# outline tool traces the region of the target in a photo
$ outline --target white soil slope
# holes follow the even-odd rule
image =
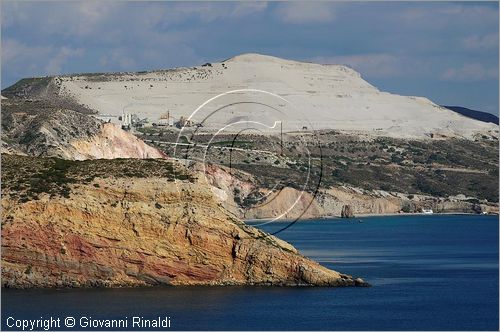
[[[437,105],[425,98],[401,96],[380,91],[362,79],[359,73],[345,66],[304,63],[255,54],[244,54],[210,66],[204,66],[143,73],[130,73],[108,74],[102,77],[89,75],[56,77],[61,83],[61,93],[73,96],[81,103],[104,114],[120,115],[124,112],[136,114],[140,117],[148,117],[152,123],[168,110],[177,120],[182,116],[188,117],[204,102],[218,95],[232,90],[245,89],[258,89],[279,95],[287,101],[259,92],[240,92],[230,94],[209,103],[193,117],[200,123],[205,116],[219,107],[240,102],[246,103],[228,106],[206,120],[204,127],[216,129],[236,121],[260,121],[271,127],[275,121],[283,121],[283,130],[322,129],[333,129],[409,138],[425,138],[433,134],[471,138],[477,133],[498,135],[498,126],[467,118]]]
[[[98,159],[133,158],[141,159],[152,158],[166,158],[167,156],[159,150],[146,144],[135,136],[128,132],[111,123],[106,123],[103,126],[100,134],[91,137],[87,139],[75,140],[69,143],[75,150],[66,151],[67,155],[66,158],[75,160]]]

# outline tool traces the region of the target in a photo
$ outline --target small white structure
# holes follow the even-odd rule
[[[130,126],[132,123],[132,114],[123,113],[122,118],[122,126]]]
[[[158,121],[158,126],[167,126],[171,127],[174,126],[174,118],[170,116],[170,112],[168,111],[167,113],[162,115]]]
[[[422,213],[425,214],[433,214],[433,210],[431,209],[422,208]]]
[[[158,126],[168,126],[168,119],[159,119],[157,123]]]
[[[163,118],[159,119],[157,124],[160,126],[167,126],[172,127],[174,124],[174,120],[171,116],[170,118]]]

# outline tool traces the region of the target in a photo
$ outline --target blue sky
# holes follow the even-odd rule
[[[252,52],[267,54],[290,59],[349,65],[359,71],[366,80],[383,90],[406,95],[425,96],[440,104],[459,105],[498,114],[498,29],[498,3],[462,2],[195,2],[124,2],[107,1],[57,2],[31,2],[9,0],[1,2],[2,35],[1,44],[2,89],[22,78],[67,73],[149,70],[182,66],[191,66],[225,59],[241,53]]]

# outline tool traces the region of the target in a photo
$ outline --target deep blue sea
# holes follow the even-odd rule
[[[374,286],[369,288],[303,288],[281,287],[170,287],[142,289],[43,290],[2,290],[2,328],[7,330],[6,319],[11,316],[17,319],[73,316],[77,321],[83,316],[95,319],[117,319],[135,316],[147,318],[170,316],[171,329],[184,330],[499,330],[499,240],[498,217],[486,216],[473,216],[433,215],[429,216],[367,217],[348,220],[323,220],[298,222],[277,236],[295,245],[304,254],[330,268],[362,278]],[[282,222],[259,227],[271,232],[283,227]]]

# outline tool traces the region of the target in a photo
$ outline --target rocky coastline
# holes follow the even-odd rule
[[[141,161],[145,175],[124,176],[115,174],[129,174],[121,169],[105,169],[103,173],[88,182],[88,175],[102,171],[102,161],[68,162],[65,169],[66,189],[58,187],[49,192],[40,192],[28,200],[24,199],[28,184],[34,182],[38,174],[48,174],[55,163],[46,170],[36,163],[35,158],[3,155],[2,163],[2,286],[13,288],[66,287],[132,287],[162,285],[268,285],[291,286],[368,286],[364,281],[326,268],[302,255],[290,244],[245,224],[226,211],[213,197],[211,190],[185,169],[168,161],[156,160],[152,168],[158,168],[159,163],[175,172],[178,179],[148,175],[147,164],[154,161]],[[119,167],[125,167],[129,161],[119,159]],[[87,175],[86,179],[77,180],[82,173]],[[30,173],[34,176],[23,181]]]

